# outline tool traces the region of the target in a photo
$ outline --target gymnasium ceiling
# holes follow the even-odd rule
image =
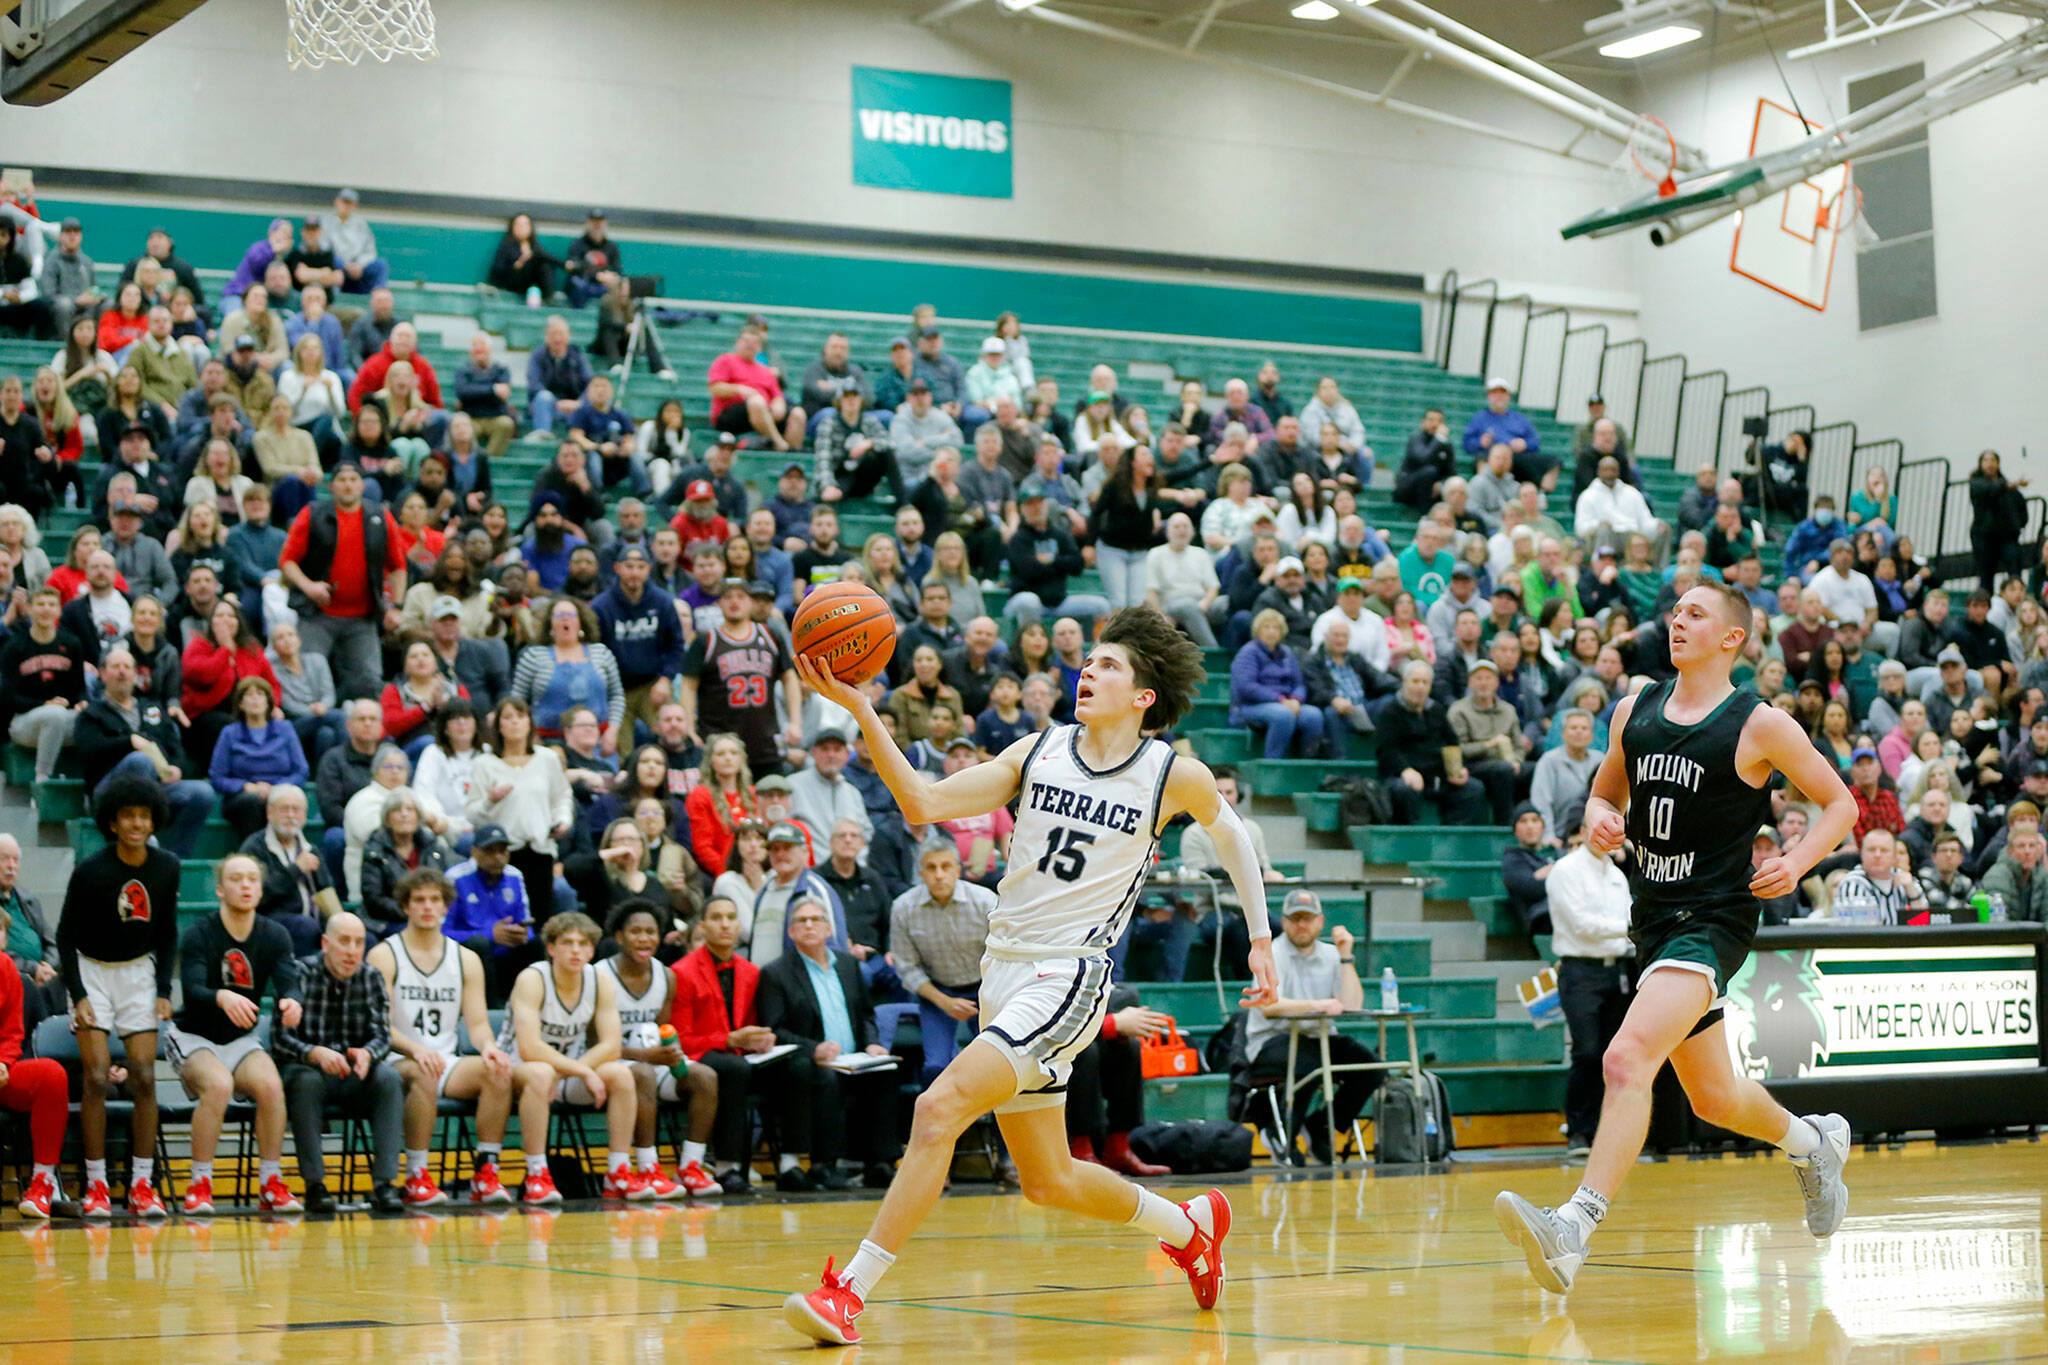
[[[1595,49],[1614,34],[1591,39],[1583,28],[1587,21],[1622,11],[1622,0],[1433,0],[1429,7],[1529,55],[1571,70],[1622,75],[1667,61],[1692,61],[1711,40],[1731,42],[1749,37],[1755,30],[1754,14],[1771,14],[1770,38],[1780,48],[1820,37],[1822,2],[1814,0],[1696,0],[1693,13],[1676,16],[1705,30],[1706,38],[1661,56],[1631,62],[1601,57]],[[1296,0],[1085,0],[1041,0],[1046,6],[1183,44],[1213,8],[1208,31],[1217,34],[1273,32],[1318,35],[1394,48],[1399,45],[1369,32],[1343,16],[1327,21],[1300,20],[1290,14]],[[1417,17],[1398,0],[1384,0],[1388,14],[1413,22]]]

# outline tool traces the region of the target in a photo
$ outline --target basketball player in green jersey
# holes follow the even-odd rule
[[[1843,1173],[1851,1131],[1841,1115],[1792,1116],[1755,1080],[1735,1075],[1719,1003],[1751,949],[1763,898],[1786,895],[1851,831],[1857,807],[1834,767],[1793,719],[1730,680],[1751,622],[1751,607],[1738,588],[1713,582],[1688,591],[1673,610],[1668,641],[1677,676],[1618,704],[1611,730],[1613,742],[1591,785],[1585,816],[1591,850],[1605,856],[1627,845],[1633,939],[1641,979],[1620,1030],[1604,1055],[1606,1095],[1582,1186],[1561,1209],[1540,1208],[1505,1190],[1495,1200],[1497,1222],[1544,1289],[1566,1293],[1587,1254],[1587,1243],[1641,1152],[1650,1119],[1652,1082],[1668,1058],[1702,1120],[1783,1148],[1799,1176],[1810,1233],[1821,1238],[1836,1230],[1848,1206]],[[1775,771],[1824,808],[1804,838],[1751,871],[1751,849],[1757,828],[1769,822],[1769,782]]]

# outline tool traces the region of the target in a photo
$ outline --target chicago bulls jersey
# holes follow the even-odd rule
[[[794,668],[793,657],[785,639],[761,624],[748,622],[738,638],[728,635],[726,626],[700,633],[686,651],[683,673],[697,679],[698,732],[706,737],[725,731],[739,736],[746,748],[750,766],[757,777],[782,770],[778,740],[783,712],[778,692],[781,679]]]
[[[1007,872],[998,886],[998,905],[990,920],[988,951],[992,957],[1011,960],[1085,956],[1106,951],[1123,934],[1157,850],[1160,807],[1175,752],[1163,741],[1145,738],[1124,762],[1104,770],[1091,769],[1078,753],[1081,725],[1048,728],[1025,760]]]

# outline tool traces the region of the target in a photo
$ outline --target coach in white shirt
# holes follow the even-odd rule
[[[1570,1064],[1566,1090],[1567,1144],[1572,1151],[1590,1150],[1604,1096],[1603,1055],[1626,1016],[1635,970],[1628,932],[1631,902],[1626,877],[1607,858],[1586,848],[1582,821],[1567,830],[1570,851],[1551,866],[1545,884],[1558,963],[1559,996],[1570,1034]]]
[[[1603,456],[1598,463],[1595,481],[1580,494],[1575,509],[1574,533],[1589,551],[1604,543],[1622,547],[1630,534],[1641,534],[1651,541],[1653,559],[1661,565],[1669,550],[1671,533],[1669,525],[1653,515],[1641,491],[1620,478],[1621,464],[1614,456]]]

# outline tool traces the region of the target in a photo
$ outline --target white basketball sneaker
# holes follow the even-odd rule
[[[1826,1237],[1836,1231],[1846,1214],[1848,1195],[1844,1174],[1852,1133],[1846,1119],[1837,1114],[1804,1116],[1821,1136],[1821,1146],[1811,1158],[1791,1160],[1805,1202],[1806,1220],[1810,1233],[1817,1238]]]
[[[1494,1205],[1497,1223],[1510,1244],[1522,1250],[1533,1278],[1543,1288],[1559,1294],[1569,1293],[1577,1271],[1586,1259],[1587,1247],[1576,1220],[1550,1208],[1539,1208],[1512,1192],[1504,1191],[1497,1195]]]

